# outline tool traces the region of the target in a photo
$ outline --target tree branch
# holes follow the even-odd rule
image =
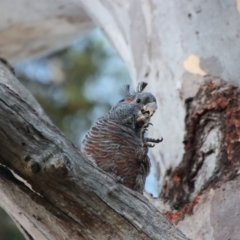
[[[14,70],[5,59],[1,58],[0,59],[0,82],[3,83],[15,92],[20,96],[22,100],[26,101],[30,106],[42,116],[45,120],[50,121],[50,120],[46,115],[44,111],[35,99],[30,92],[26,90],[26,89],[19,81],[15,76],[15,72]]]
[[[46,120],[36,105],[32,105],[32,97],[24,98],[21,97],[29,95],[24,88],[16,92],[14,80],[11,87],[6,85],[11,74],[1,62],[0,64],[1,78],[6,80],[0,82],[0,162],[3,166],[0,173],[1,195],[0,204],[16,221],[20,222],[27,234],[35,239],[96,239],[96,235],[100,239],[186,239],[183,234],[171,225],[162,214],[141,195],[115,182],[111,177],[96,167],[50,122]],[[16,174],[22,179],[20,183],[16,178]],[[9,173],[6,167],[11,170],[14,174]]]

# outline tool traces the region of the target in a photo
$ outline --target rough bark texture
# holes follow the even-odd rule
[[[15,76],[15,73],[13,68],[12,67],[5,59],[1,58],[0,59],[0,63],[4,65],[5,65],[5,67],[1,67],[0,70],[0,83],[2,83],[4,84],[17,94],[25,101],[36,111],[42,116],[45,120],[50,122],[50,119],[45,115],[44,111],[32,95],[29,91],[26,91],[25,87],[19,82]]]
[[[145,199],[142,195],[132,191],[119,184],[116,184],[112,178],[93,165],[59,130],[48,121],[43,118],[41,114],[25,101],[14,91],[5,84],[10,73],[2,63],[0,63],[0,101],[0,165],[0,204],[18,224],[28,239],[97,239],[123,239],[186,239],[183,234],[171,225],[162,214]],[[28,93],[22,87],[23,92]]]
[[[187,101],[186,133],[184,138],[185,152],[182,163],[173,171],[169,170],[167,174],[165,183],[161,197],[171,205],[173,211],[166,212],[165,215],[175,224],[188,236],[192,239],[216,239],[220,240],[229,239],[240,239],[240,231],[239,227],[240,221],[239,215],[240,215],[239,199],[240,195],[240,179],[239,175],[240,165],[239,157],[240,151],[240,89],[217,78],[208,77],[205,83],[194,98]],[[190,223],[195,229],[189,227]]]

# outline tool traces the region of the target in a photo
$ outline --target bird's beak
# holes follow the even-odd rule
[[[140,111],[144,114],[146,113],[149,114],[151,116],[154,114],[157,109],[157,105],[156,102],[152,102],[150,103],[149,103],[143,106],[142,110]]]

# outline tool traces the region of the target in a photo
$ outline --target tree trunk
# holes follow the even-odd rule
[[[130,190],[120,184],[116,184],[112,178],[97,168],[49,121],[44,118],[44,114],[40,107],[23,87],[19,87],[19,82],[13,77],[11,72],[1,62],[0,67],[1,78],[0,89],[0,183],[0,205],[5,209],[18,225],[27,239],[160,239],[186,239],[183,234],[171,225],[162,214],[141,195]]]
[[[239,174],[240,164],[239,160],[240,142],[240,89],[225,82],[217,78],[208,77],[206,82],[201,88],[195,97],[187,101],[186,133],[184,138],[185,152],[182,163],[173,171],[169,170],[166,176],[165,184],[160,197],[171,205],[171,210],[164,214],[188,236],[192,239],[240,239],[240,231],[239,227],[240,221],[239,215],[240,215],[239,199],[240,195],[240,179]],[[189,227],[191,224],[194,228]]]

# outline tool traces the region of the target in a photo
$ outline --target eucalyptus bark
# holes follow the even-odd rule
[[[0,62],[0,165],[0,204],[14,220],[22,231],[27,239],[161,239],[186,239],[183,234],[167,221],[165,217],[146,199],[142,195],[132,191],[117,183],[108,175],[95,166],[45,117],[40,107],[25,89],[18,82],[4,64]]]
[[[170,205],[171,210],[165,212],[166,216],[191,239],[216,239],[220,240],[240,238],[240,231],[239,227],[240,221],[239,215],[240,215],[239,199],[240,195],[240,179],[239,175],[240,163],[239,159],[240,147],[240,89],[223,81],[218,78],[209,76],[194,98],[190,98],[186,102],[187,115],[185,120],[186,124],[186,131],[184,139],[185,151],[181,164],[175,169],[169,169],[166,175],[163,189],[160,197]]]

